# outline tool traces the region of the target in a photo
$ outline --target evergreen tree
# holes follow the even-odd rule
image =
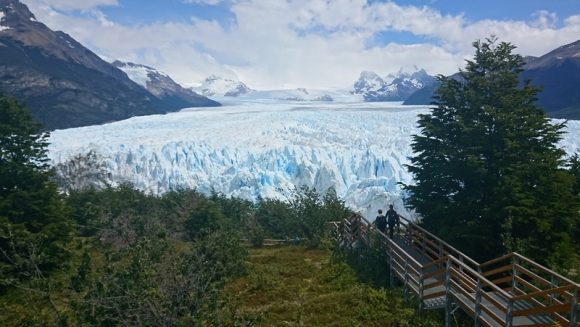
[[[565,266],[573,254],[571,228],[578,214],[577,200],[572,193],[573,178],[562,168],[564,151],[557,147],[565,124],[552,124],[535,102],[539,90],[527,82],[520,84],[518,80],[524,61],[521,56],[513,53],[514,45],[492,39],[474,42],[475,56],[460,73],[460,79],[439,76],[441,84],[434,99],[435,106],[429,114],[420,115],[418,123],[422,134],[414,136],[412,147],[414,154],[408,167],[417,184],[407,187],[411,193],[410,204],[422,215],[425,226],[478,260],[490,259],[509,251],[518,251],[548,265]]]
[[[69,239],[71,228],[67,215],[67,210],[54,184],[49,181],[49,167],[47,163],[46,150],[48,134],[41,132],[39,125],[33,122],[29,112],[20,106],[14,98],[0,97],[0,282],[4,285],[10,284],[21,278],[31,277],[47,269],[53,268],[62,262],[66,254],[64,246]]]

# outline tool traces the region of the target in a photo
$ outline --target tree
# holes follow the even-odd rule
[[[65,246],[70,238],[71,226],[65,205],[54,184],[49,181],[50,172],[46,152],[48,133],[41,132],[40,126],[33,122],[29,112],[17,103],[15,99],[7,97],[0,97],[0,282],[4,285],[11,284],[22,278],[28,278],[53,268],[62,263],[67,253]]]
[[[570,158],[569,165],[569,170],[570,174],[574,177],[573,193],[578,201],[580,201],[580,158],[577,153]],[[576,217],[575,226],[573,235],[575,235],[575,239],[572,240],[576,245],[576,249],[577,253],[580,253],[580,215]]]
[[[535,103],[539,90],[526,81],[522,84],[517,80],[525,60],[513,52],[515,46],[492,39],[474,42],[475,56],[460,73],[460,79],[438,77],[441,83],[434,99],[435,106],[429,114],[420,115],[418,123],[422,133],[413,137],[412,149],[415,153],[408,168],[417,183],[407,187],[411,194],[409,204],[421,214],[426,227],[477,259],[486,260],[511,251],[521,252],[545,264],[565,266],[573,254],[571,227],[578,214],[578,202],[571,192],[573,178],[562,168],[564,151],[556,147],[563,131],[564,123],[552,123]]]

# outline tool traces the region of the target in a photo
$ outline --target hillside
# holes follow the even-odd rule
[[[95,54],[64,32],[52,30],[36,19],[27,6],[16,0],[0,0],[0,61],[2,65],[0,72],[0,92],[17,98],[29,107],[35,119],[43,124],[46,129],[57,129],[90,125],[125,119],[134,116],[160,114],[180,109],[184,107],[217,105],[218,104],[202,96],[196,101],[173,101],[176,99],[160,99],[129,79],[127,75]]]
[[[538,101],[539,105],[545,109],[549,116],[557,118],[580,119],[580,40],[573,43],[562,46],[538,58],[531,60],[526,64],[525,69],[521,76],[522,80],[529,79],[535,85],[541,88],[542,92],[539,94]]]
[[[358,281],[354,271],[345,263],[333,260],[329,250],[309,250],[300,246],[286,246],[273,248],[251,249],[250,253],[247,276],[234,280],[226,285],[226,292],[238,299],[240,305],[238,313],[242,316],[254,315],[258,326],[437,326],[441,323],[432,315],[428,316],[421,315],[402,300],[403,296],[398,290],[390,291],[374,288]]]
[[[580,40],[575,42],[562,46],[540,57],[532,57],[528,56],[524,58],[526,64],[523,66],[523,70],[520,76],[520,82],[530,80],[532,84],[540,88],[541,91],[538,96],[538,103],[546,112],[549,117],[558,118],[572,119],[576,120],[580,119],[580,93],[578,87],[580,84]],[[438,82],[427,85],[411,94],[403,103],[406,105],[429,105],[433,100],[433,96],[440,83]],[[450,76],[458,79],[459,73]]]

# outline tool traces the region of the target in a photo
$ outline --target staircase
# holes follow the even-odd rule
[[[517,253],[511,253],[484,263],[478,263],[423,228],[402,217],[400,229],[392,239],[378,230],[360,215],[354,214],[349,218],[332,223],[334,235],[340,246],[348,250],[359,250],[371,247],[381,247],[388,255],[391,283],[393,287],[396,278],[402,284],[406,293],[412,293],[419,301],[421,309],[446,309],[446,326],[450,325],[452,311],[460,308],[473,318],[475,326],[571,326],[578,327],[580,305],[578,301],[580,285],[537,263]]]

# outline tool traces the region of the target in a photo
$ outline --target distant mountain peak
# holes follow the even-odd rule
[[[149,66],[128,62],[122,62],[116,59],[112,64],[126,73],[128,77],[136,83],[140,85],[160,100],[169,101],[177,103],[181,102],[186,107],[188,102],[191,104],[202,101],[206,101],[207,99],[191,90],[184,88],[172,79],[169,75]]]
[[[425,70],[421,69],[416,65],[405,65],[400,68],[396,75],[402,76],[403,75],[412,75],[419,71],[423,71]]]
[[[192,88],[193,90],[202,94],[206,96],[222,96],[235,97],[246,94],[252,91],[246,84],[236,79],[222,77],[212,74],[205,78],[202,82],[200,86]]]
[[[359,79],[376,79],[381,77],[373,71],[369,71],[365,70],[360,73]]]
[[[15,25],[5,25],[13,23],[12,24],[18,21],[31,21],[36,22],[36,18],[26,5],[17,0],[0,0],[0,11],[3,17],[1,19],[3,26],[16,27]]]
[[[362,95],[365,101],[403,101],[412,93],[426,85],[434,81],[434,77],[430,76],[425,70],[414,65],[402,67],[396,74],[389,74],[383,78],[371,71],[362,71],[358,79],[354,84],[352,93]]]
[[[580,65],[580,40],[579,40],[572,43],[565,45],[559,47],[542,56],[535,59],[531,61],[527,61],[525,67],[523,67],[527,70],[538,69],[546,69],[557,65],[561,65],[564,61],[568,60],[577,61]]]
[[[147,89],[147,84],[150,83],[155,76],[162,76],[168,78],[170,77],[167,74],[159,72],[159,71],[151,67],[145,65],[128,62],[123,62],[116,60],[111,64],[120,69],[126,73],[131,80]]]

